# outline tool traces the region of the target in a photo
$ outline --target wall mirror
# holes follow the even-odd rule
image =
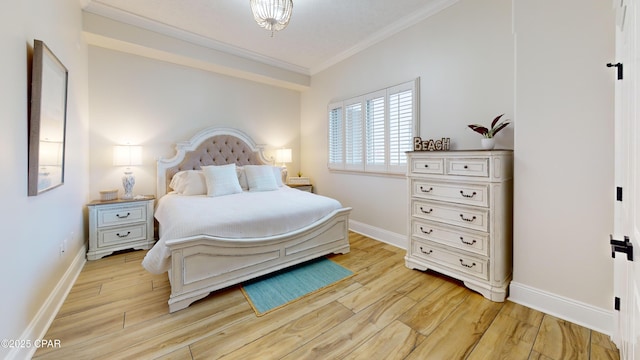
[[[62,185],[64,180],[65,139],[67,92],[68,72],[66,68],[44,43],[39,40],[34,40],[32,68],[30,116],[29,120],[28,189],[28,196],[34,196]]]

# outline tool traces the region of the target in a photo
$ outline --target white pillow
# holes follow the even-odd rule
[[[207,196],[213,197],[243,192],[239,183],[235,164],[227,164],[229,165],[213,166],[206,166],[202,167],[206,181],[207,191]]]
[[[169,185],[176,193],[184,195],[202,195],[207,193],[206,183],[203,172],[200,170],[188,170],[186,171],[180,171],[174,175]]]
[[[236,169],[238,178],[240,185],[243,190],[249,190],[249,189],[245,172],[243,167],[241,166],[237,166]]]
[[[245,165],[244,170],[247,180],[249,191],[266,191],[277,190],[278,186],[275,179],[274,173],[271,166],[265,165]]]
[[[273,166],[272,168],[274,176],[275,176],[276,183],[278,187],[282,187],[283,186],[283,182],[282,180],[283,176],[282,173],[282,169],[281,167]]]

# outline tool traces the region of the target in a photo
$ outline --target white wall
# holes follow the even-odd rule
[[[112,166],[112,145],[128,143],[143,146],[143,165],[132,168],[136,177],[135,194],[155,194],[156,159],[160,156],[166,158],[173,156],[175,142],[190,139],[196,132],[211,126],[224,126],[236,128],[245,132],[259,144],[264,144],[268,154],[273,154],[273,150],[280,147],[289,147],[293,149],[293,164],[288,164],[290,172],[297,172],[299,162],[300,96],[299,92],[183,66],[95,46],[89,46],[90,106],[91,123],[90,128],[90,198],[99,198],[99,190],[118,188],[123,193],[121,178],[123,169]]]
[[[353,208],[352,217],[355,224],[368,232],[396,243],[407,236],[407,191],[404,179],[329,172],[326,168],[327,128],[326,107],[330,101],[362,94],[417,77],[421,77],[421,137],[426,138],[451,137],[456,149],[476,148],[480,139],[465,126],[471,122],[488,122],[497,114],[504,113],[515,122],[498,136],[498,147],[515,148],[515,179],[514,282],[511,288],[513,300],[604,332],[610,330],[612,285],[608,235],[612,230],[613,169],[613,73],[603,65],[613,60],[613,17],[610,1],[462,0],[454,6],[312,77],[312,87],[302,95],[302,171],[312,177],[319,192],[337,198]],[[516,26],[517,42],[512,28]]]
[[[518,123],[515,142],[515,211],[514,280],[519,291],[531,288],[609,310],[612,305],[612,266],[608,237],[613,228],[614,175],[613,160],[614,92],[615,72],[604,65],[614,60],[614,15],[610,1],[569,0],[560,2],[551,0],[515,0],[516,66],[516,114]],[[531,293],[514,296],[515,301],[528,303]]]
[[[0,59],[0,113],[3,173],[0,182],[0,226],[2,233],[0,240],[3,252],[0,270],[3,295],[0,306],[0,338],[5,339],[26,339],[35,340],[37,336],[43,336],[49,319],[46,315],[55,315],[56,309],[51,296],[60,295],[60,283],[75,259],[83,259],[84,251],[83,209],[88,197],[88,176],[87,136],[88,121],[87,98],[87,48],[81,36],[81,16],[79,0],[25,0],[0,2],[0,41],[2,48]],[[32,50],[34,38],[43,40],[69,70],[65,171],[65,185],[35,197],[27,197],[27,155],[29,70],[28,53]],[[66,254],[59,255],[59,245],[64,239],[68,240]],[[1,347],[0,358],[6,357],[12,349]]]
[[[511,24],[511,2],[507,0],[463,0],[432,17],[312,77],[312,88],[302,94],[302,172],[310,176],[320,193],[337,198],[345,205],[353,207],[352,220],[382,229],[399,245],[405,246],[408,208],[405,177],[381,177],[330,172],[327,169],[327,106],[329,102],[363,94],[420,77],[420,134],[423,139],[450,137],[454,149],[478,149],[481,137],[467,128],[466,124],[477,123],[489,124],[496,115],[506,113],[505,117],[513,118],[513,42]],[[498,147],[513,148],[513,125],[497,135]]]

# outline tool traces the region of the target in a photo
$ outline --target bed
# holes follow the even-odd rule
[[[142,263],[147,270],[154,273],[168,272],[171,288],[171,294],[168,303],[170,312],[181,310],[214,291],[300,263],[332,253],[348,253],[350,249],[348,237],[348,221],[351,208],[343,206],[336,200],[290,188],[277,179],[281,170],[264,156],[263,149],[242,131],[229,128],[209,128],[199,132],[188,141],[176,143],[176,155],[170,159],[160,159],[157,163],[157,206],[155,215],[159,225],[159,240],[147,254]],[[227,179],[232,167],[243,190],[238,193],[236,184],[224,185],[220,179]],[[211,194],[212,189],[227,189],[230,185],[232,194]],[[266,179],[268,191],[252,191],[261,187],[256,185]],[[192,179],[200,179],[209,192],[202,194],[201,181],[194,187]],[[268,167],[276,184],[275,190],[267,173]],[[190,178],[185,188],[176,180]]]

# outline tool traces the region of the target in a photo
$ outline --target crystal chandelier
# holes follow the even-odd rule
[[[274,32],[284,29],[288,24],[291,16],[293,5],[292,0],[250,0],[251,9],[255,20],[259,26],[271,31],[271,36],[273,37]]]

